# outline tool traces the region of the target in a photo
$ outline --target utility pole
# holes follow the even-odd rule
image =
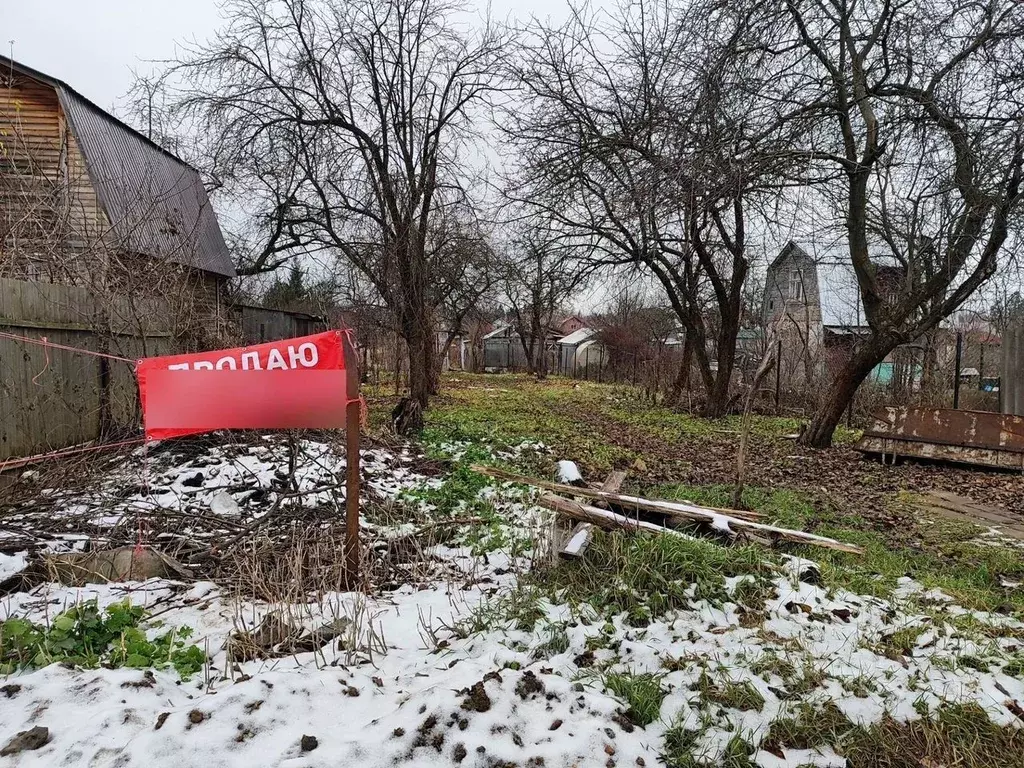
[[[956,337],[955,366],[954,395],[953,393],[953,409],[958,409],[960,396],[961,372],[962,353],[963,339],[962,332],[958,331]]]

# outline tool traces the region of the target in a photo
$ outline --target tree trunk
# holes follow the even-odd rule
[[[765,353],[756,371],[745,399],[739,445],[737,452],[737,472],[731,499],[731,503],[734,508],[741,509],[742,493],[744,488],[746,475],[746,457],[750,431],[753,405],[756,399],[757,392],[762,382],[774,366],[778,364],[775,353],[775,337],[771,335]]]
[[[546,339],[543,339],[537,344],[535,352],[534,374],[538,380],[544,380],[547,376],[547,360]]]
[[[410,397],[419,402],[424,409],[428,404],[434,384],[434,371],[435,365],[431,335],[427,329],[420,327],[410,332],[408,338],[409,379]]]
[[[739,328],[738,322],[735,318],[727,320],[723,318],[718,341],[718,367],[714,377],[713,385],[708,391],[708,395],[702,415],[707,418],[718,418],[727,414],[730,402],[730,386],[735,360],[736,344]]]
[[[422,411],[427,407],[435,385],[435,365],[436,349],[428,317],[420,316],[420,318],[408,317],[403,329],[407,344],[409,368],[409,397],[401,400],[392,416],[398,433],[408,436],[417,432],[423,427]]]
[[[876,339],[872,339],[852,355],[833,380],[827,396],[820,405],[799,439],[800,444],[807,447],[825,448],[831,445],[835,429],[864,379],[885,357],[895,345],[887,345]]]
[[[681,400],[683,392],[688,389],[693,357],[693,341],[688,330],[684,337],[682,356],[680,364],[669,395],[668,402],[669,406],[677,406]]]

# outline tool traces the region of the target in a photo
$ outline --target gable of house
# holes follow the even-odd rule
[[[579,316],[573,315],[566,318],[557,323],[557,330],[560,336],[566,336],[586,326],[584,322]]]
[[[36,231],[28,231],[37,242],[59,230],[59,245],[73,250],[102,237],[105,244],[120,252],[138,254],[178,264],[221,277],[236,275],[221,230],[197,170],[92,103],[64,82],[0,56],[0,171],[5,179],[0,202],[2,237],[11,240],[11,226],[29,212]]]
[[[819,304],[819,281],[815,262],[808,252],[794,242],[790,241],[771,264],[767,272],[764,298],[763,317],[766,325],[788,318],[800,323],[817,321],[815,317],[808,318],[807,313],[814,310]]]

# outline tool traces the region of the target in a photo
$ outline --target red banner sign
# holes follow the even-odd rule
[[[148,358],[138,361],[136,368],[147,439],[161,439],[227,428],[341,428],[345,426],[346,405],[348,401],[342,331],[330,331],[325,333],[246,347],[195,354]]]

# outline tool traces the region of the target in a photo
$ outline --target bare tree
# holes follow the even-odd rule
[[[273,269],[299,253],[338,252],[367,278],[391,312],[408,347],[410,396],[402,423],[414,430],[431,393],[437,353],[431,283],[448,251],[430,246],[436,216],[450,207],[467,205],[460,153],[473,131],[473,110],[499,83],[497,63],[506,48],[506,35],[490,26],[468,33],[453,20],[462,7],[443,0],[358,0],[340,5],[322,0],[234,0],[225,7],[227,24],[209,44],[194,49],[170,70],[171,79],[182,83],[176,99],[177,111],[207,138],[215,178],[253,210],[263,232],[263,245],[248,266],[251,271]]]
[[[715,14],[666,0],[647,1],[622,7],[609,19],[574,11],[569,22],[557,29],[537,29],[515,72],[529,105],[506,120],[507,135],[523,151],[514,194],[590,247],[589,257],[596,266],[640,268],[657,279],[686,333],[686,348],[676,390],[687,380],[691,358],[695,359],[707,394],[704,414],[717,417],[728,409],[736,341],[743,305],[742,287],[749,267],[746,236],[751,211],[781,190],[780,166],[790,161],[782,150],[800,122],[779,120],[775,108],[759,95],[772,81],[763,61],[771,56],[760,47],[770,31],[753,25],[744,8],[720,8]]]
[[[573,297],[586,281],[586,273],[576,258],[576,249],[561,243],[551,231],[533,222],[529,230],[524,229],[512,238],[503,256],[500,268],[500,285],[503,299],[507,302],[514,332],[518,337],[523,350],[529,372],[542,380],[548,373],[547,340],[556,314]]]
[[[457,221],[448,216],[432,240],[437,251],[431,259],[438,266],[431,282],[431,305],[437,308],[437,320],[442,330],[438,339],[438,355],[432,377],[432,393],[436,393],[443,359],[447,356],[454,340],[467,334],[467,327],[473,325],[477,314],[482,308],[493,303],[497,293],[496,288],[499,268],[492,244],[477,222]]]
[[[778,58],[790,60],[789,76],[798,83],[801,116],[814,115],[818,125],[798,147],[801,157],[837,180],[820,187],[821,197],[835,210],[845,236],[869,330],[835,376],[825,398],[803,434],[803,444],[820,447],[828,445],[845,408],[871,370],[899,346],[912,343],[960,307],[996,270],[1015,215],[1020,212],[1024,138],[1024,121],[1020,88],[1024,78],[1024,6],[1012,0],[987,0],[971,4],[934,0],[901,3],[890,0],[787,0],[779,13],[791,26],[790,45],[779,48]]]

